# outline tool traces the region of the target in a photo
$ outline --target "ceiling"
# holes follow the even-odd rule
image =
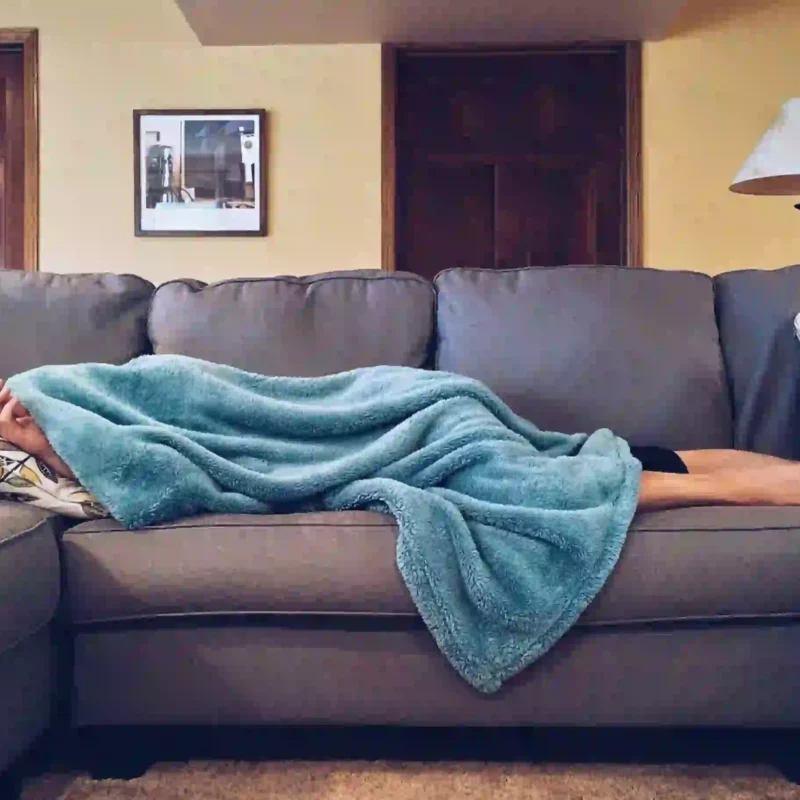
[[[208,45],[248,45],[369,43],[386,42],[416,44],[506,44],[617,40],[653,40],[664,36],[687,0],[176,0],[202,44]]]

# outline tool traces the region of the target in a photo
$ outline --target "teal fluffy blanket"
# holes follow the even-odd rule
[[[374,509],[390,512],[398,521],[397,565],[424,621],[449,662],[477,689],[490,692],[546,651],[569,629],[606,581],[619,556],[637,501],[641,468],[625,442],[604,429],[590,436],[544,432],[514,414],[484,384],[451,374],[395,367],[367,368],[321,378],[266,377],[181,356],[145,356],[122,366],[94,364],[43,367],[15,376],[8,384],[82,483],[126,526],[136,528],[202,512],[267,513],[330,509]]]

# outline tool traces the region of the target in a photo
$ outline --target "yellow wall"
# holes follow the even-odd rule
[[[93,271],[135,272],[157,282],[188,275],[211,281],[239,275],[302,274],[331,269],[373,268],[380,266],[380,46],[202,48],[172,0],[0,0],[0,27],[31,26],[41,29],[41,269],[60,272]],[[670,39],[644,46],[645,263],[653,267],[693,269],[712,273],[748,267],[776,267],[800,260],[800,213],[792,208],[797,199],[738,196],[726,191],[731,179],[785,99],[800,95],[800,0],[690,0]],[[133,236],[132,113],[133,108],[184,107],[264,107],[272,112],[269,182],[270,236],[263,239],[138,239]]]
[[[1,0],[0,27],[29,26],[40,29],[41,156],[41,270],[61,272],[97,271],[134,272],[158,283],[181,275],[212,281],[239,275],[303,274],[332,269],[378,268],[380,263],[380,46],[237,48],[201,48],[173,0]],[[265,108],[271,112],[269,192],[270,235],[266,238],[136,239],[133,234],[132,109],[133,108]]]
[[[670,39],[644,47],[644,178],[645,264],[658,268],[691,269],[712,273],[745,268],[773,268],[800,261],[800,212],[792,207],[800,198],[741,196],[726,190],[738,170],[785,100],[800,96],[800,0],[690,0]]]

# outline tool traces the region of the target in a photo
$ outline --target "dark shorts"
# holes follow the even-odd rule
[[[668,473],[688,474],[689,470],[684,462],[676,452],[665,448],[649,446],[641,447],[631,446],[631,454],[641,462],[644,471]]]

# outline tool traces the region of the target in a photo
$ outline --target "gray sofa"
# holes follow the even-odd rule
[[[800,508],[697,508],[639,515],[616,571],[576,627],[551,652],[493,696],[478,695],[446,664],[419,620],[394,564],[396,529],[391,518],[370,512],[280,516],[206,516],[134,533],[109,520],[76,524],[9,502],[0,508],[0,770],[52,722],[56,655],[68,662],[60,674],[71,726],[320,724],[594,726],[800,727]],[[635,443],[681,448],[736,447],[800,458],[800,344],[792,338],[792,318],[800,308],[800,266],[774,272],[746,271],[719,276],[609,267],[571,267],[510,271],[454,270],[442,272],[433,286],[414,275],[365,272],[204,284],[186,280],[155,287],[130,276],[0,273],[0,376],[47,363],[98,361],[121,363],[143,352],[182,353],[269,374],[318,375],[377,363],[440,368],[483,379],[518,412],[545,428],[574,431],[608,426]],[[68,633],[69,648],[55,651],[54,624]]]

